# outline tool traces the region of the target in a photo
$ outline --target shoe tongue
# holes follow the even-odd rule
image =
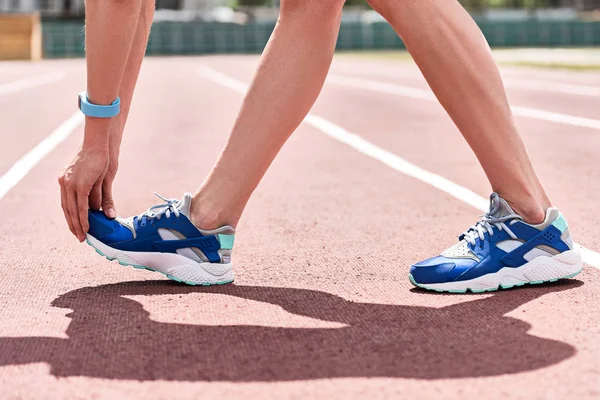
[[[181,200],[179,200],[176,206],[177,209],[183,214],[187,217],[189,217],[192,197],[193,196],[189,193],[185,193]]]
[[[505,200],[500,197],[497,193],[493,193],[490,197],[490,209],[488,214],[495,218],[502,218],[510,215],[514,215],[515,213]]]

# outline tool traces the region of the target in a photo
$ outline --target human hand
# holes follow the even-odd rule
[[[107,146],[100,146],[90,147],[83,146],[74,158],[66,167],[59,177],[58,181],[61,188],[61,203],[64,214],[70,230],[77,238],[81,243],[85,240],[87,231],[89,230],[88,211],[90,204],[90,197],[94,188],[94,201],[97,201],[99,188],[102,189],[104,180],[109,168],[109,150]]]

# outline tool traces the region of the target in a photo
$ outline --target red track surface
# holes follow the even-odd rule
[[[413,290],[406,277],[409,264],[435,254],[455,241],[456,235],[474,222],[480,211],[423,182],[400,173],[304,124],[283,150],[249,204],[235,242],[236,284],[217,288],[185,287],[163,279],[159,275],[109,263],[70,235],[61,214],[56,176],[80,143],[80,128],[46,157],[0,201],[0,398],[72,399],[77,398],[274,398],[369,398],[595,399],[600,398],[600,270],[590,266],[576,279],[557,284],[478,295],[439,295]],[[214,57],[206,58],[155,58],[146,60],[125,140],[115,194],[120,215],[137,214],[156,202],[153,190],[172,198],[199,186],[224,143],[242,96],[196,74],[202,64],[247,83],[256,63],[256,57]],[[327,85],[313,112],[414,164],[486,196],[490,188],[472,153],[437,103],[336,85]],[[600,249],[598,202],[600,195],[600,130],[526,118],[516,119],[550,195],[568,218],[576,240],[587,248]],[[75,95],[85,84],[82,60],[32,64],[0,63],[0,85],[57,71],[67,74],[61,81],[0,96],[0,176],[74,112]],[[512,104],[599,120],[600,98],[509,86]],[[414,67],[405,62],[343,58],[335,61],[334,73],[417,88],[427,88]],[[597,87],[600,74],[511,69],[504,72],[510,78]]]

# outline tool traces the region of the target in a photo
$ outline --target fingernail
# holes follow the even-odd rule
[[[106,214],[108,218],[112,218],[110,219],[116,218],[116,211],[112,208],[110,208],[106,210]]]

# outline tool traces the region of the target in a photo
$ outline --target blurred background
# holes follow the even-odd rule
[[[276,22],[279,0],[157,0],[157,11],[147,54],[156,55],[217,54],[228,53],[258,53],[262,51]],[[600,45],[600,0],[461,0],[481,27],[491,46],[503,48],[524,47],[592,47]],[[84,11],[84,0],[0,0],[0,59],[82,57],[84,53],[83,39]],[[367,6],[364,0],[347,0],[337,50],[370,50],[403,49],[402,42],[384,20]]]

